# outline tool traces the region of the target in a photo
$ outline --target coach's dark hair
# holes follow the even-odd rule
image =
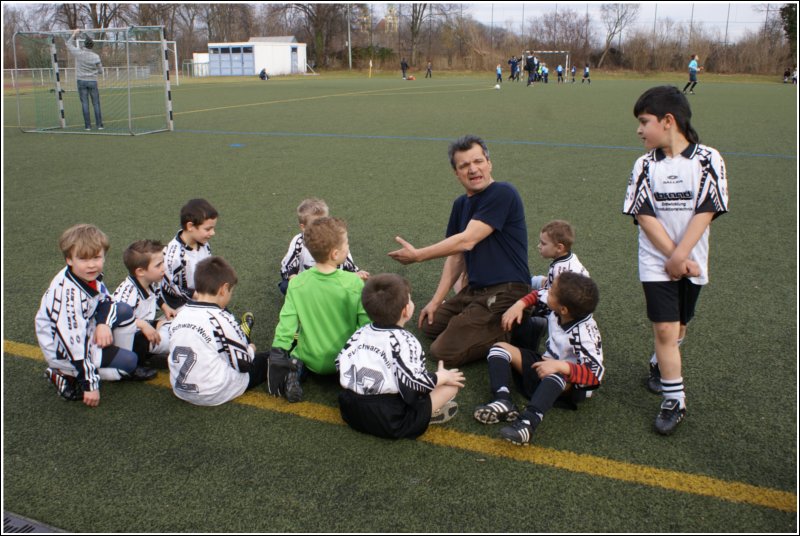
[[[467,135],[458,139],[450,144],[448,152],[451,165],[454,170],[456,169],[455,158],[455,153],[469,151],[475,144],[480,145],[487,160],[490,160],[489,151],[484,141],[480,137],[473,135]]]
[[[147,270],[150,264],[152,256],[164,250],[164,246],[160,241],[146,239],[133,242],[123,253],[123,262],[131,276],[136,277],[135,270],[141,268]]]
[[[223,258],[219,256],[212,256],[203,260],[197,264],[194,275],[195,281],[195,289],[198,293],[205,294],[216,295],[222,286],[227,282],[232,289],[238,282],[238,277],[236,272],[232,266]]]
[[[599,291],[595,282],[589,277],[573,272],[562,272],[556,279],[553,285],[559,303],[567,308],[572,316],[577,319],[592,313],[597,307],[599,300]]]
[[[399,274],[385,273],[372,276],[368,279],[362,291],[362,304],[372,322],[384,326],[396,325],[400,319],[403,309],[408,303],[411,291],[409,282]]]
[[[209,202],[204,199],[192,199],[185,204],[181,209],[180,214],[181,228],[185,230],[189,222],[196,226],[200,225],[205,221],[209,219],[216,219],[218,216],[218,212]]]
[[[634,117],[638,117],[643,114],[651,114],[662,120],[668,113],[673,116],[680,131],[690,143],[700,143],[699,136],[690,123],[692,114],[689,103],[685,95],[676,86],[657,86],[648,90],[640,96],[635,105],[633,111]]]

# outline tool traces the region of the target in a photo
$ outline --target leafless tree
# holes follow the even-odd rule
[[[309,44],[310,51],[317,65],[327,65],[330,53],[329,46],[337,32],[344,26],[344,12],[347,7],[343,4],[292,4],[293,8],[302,15],[302,29]]]
[[[601,18],[606,28],[606,34],[604,50],[597,66],[601,67],[610,49],[614,39],[638,18],[640,8],[639,4],[601,4]]]

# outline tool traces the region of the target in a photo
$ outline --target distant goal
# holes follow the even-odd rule
[[[135,26],[126,28],[84,29],[78,34],[77,41],[82,49],[87,36],[95,42],[92,51],[100,57],[104,72],[98,76],[98,87],[104,130],[85,131],[82,108],[77,88],[75,61],[64,43],[71,37],[72,31],[16,32],[13,37],[14,60],[13,83],[17,100],[18,126],[25,132],[47,132],[93,134],[134,135],[173,130],[173,124],[168,46],[162,27]],[[95,115],[90,101],[90,115],[95,128]]]

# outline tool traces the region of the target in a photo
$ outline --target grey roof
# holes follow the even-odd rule
[[[292,36],[274,36],[270,37],[250,37],[249,42],[263,42],[296,43],[297,41],[296,37]]]

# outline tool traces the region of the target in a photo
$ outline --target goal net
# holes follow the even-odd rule
[[[96,77],[100,115],[94,108],[95,103],[90,92],[84,92],[92,130],[85,130],[84,107],[79,89],[75,55],[67,46],[72,31],[52,32],[18,32],[13,36],[14,60],[13,80],[17,98],[18,124],[24,132],[52,132],[133,135],[172,130],[171,94],[168,55],[162,27],[131,27],[81,30],[74,40],[83,52],[88,39],[94,42],[90,51],[98,55],[102,66]]]
[[[546,65],[549,71],[549,79],[553,82],[557,82],[557,68],[559,64],[563,67],[564,79],[567,80],[571,66],[571,56],[569,51],[536,50],[526,53],[537,58],[540,65]],[[526,56],[523,52],[523,58]]]

